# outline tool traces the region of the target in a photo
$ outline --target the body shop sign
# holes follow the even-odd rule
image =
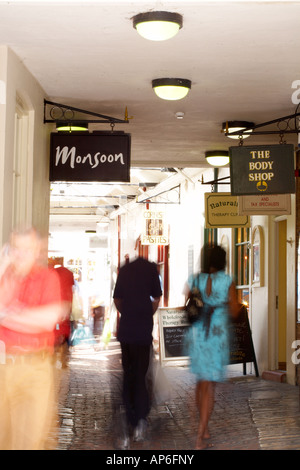
[[[284,144],[278,144],[280,145],[248,146],[230,147],[230,161],[231,195],[247,195],[270,194],[290,194],[295,192],[294,148],[294,145]]]
[[[104,182],[115,181],[126,182],[130,181],[130,135],[121,132],[99,133],[90,134],[68,133],[51,133],[50,163],[50,181],[85,181]]]

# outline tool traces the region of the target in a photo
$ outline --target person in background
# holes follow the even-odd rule
[[[44,241],[33,227],[26,230],[12,232],[9,245],[4,246],[0,254],[0,338],[1,350],[5,353],[1,355],[0,374],[0,450],[42,450],[46,448],[47,439],[56,416],[56,411],[53,360],[55,324],[60,321],[62,313],[60,283],[57,273],[40,264],[40,256]]]
[[[68,363],[68,356],[70,343],[71,329],[71,321],[72,305],[73,295],[74,277],[72,271],[61,265],[59,266],[55,266],[55,270],[59,276],[61,288],[61,295],[63,311],[63,316],[60,322],[56,324],[55,329],[55,345],[57,356],[60,361],[63,368],[67,367]]]
[[[146,377],[149,365],[152,340],[153,316],[158,307],[162,293],[160,281],[156,265],[143,258],[140,257],[122,266],[118,275],[113,295],[116,308],[121,314],[117,338],[121,345],[123,376],[123,399],[126,411],[127,421],[134,429],[133,440],[140,441],[145,440],[147,428],[147,419],[150,409],[150,401],[146,381]],[[129,445],[129,437],[126,430],[122,447],[126,449]]]
[[[189,328],[185,339],[186,343],[187,353],[190,358],[190,367],[196,378],[196,403],[199,413],[199,423],[197,432],[196,449],[203,449],[208,446],[207,439],[209,439],[208,424],[214,405],[215,383],[225,381],[225,366],[229,364],[229,319],[231,314],[234,318],[238,315],[240,307],[237,299],[235,287],[231,277],[225,273],[226,261],[226,252],[219,246],[205,246],[203,252],[203,258],[202,273],[190,277],[185,292],[188,297],[193,286],[198,287],[204,304],[204,312],[202,317]],[[212,307],[211,309],[205,308],[205,306]]]
[[[83,320],[84,316],[84,313],[82,297],[80,293],[80,290],[78,281],[74,278],[73,294],[72,299],[72,306],[70,318],[71,331],[70,346],[72,346],[72,339],[73,335],[76,330],[78,323]]]

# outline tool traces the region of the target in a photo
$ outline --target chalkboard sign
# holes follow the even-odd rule
[[[167,362],[178,361],[187,363],[188,359],[184,354],[183,345],[185,333],[189,325],[186,320],[186,315],[183,308],[160,308],[158,311],[158,317],[160,337],[160,358],[161,362]]]
[[[185,333],[189,325],[187,322],[184,308],[159,308],[158,312],[160,355],[160,362],[165,363],[180,362],[188,365],[189,357],[185,356],[183,346]],[[238,317],[230,321],[230,337],[231,341],[230,350],[230,364],[243,364],[244,370],[244,374],[246,374],[246,363],[253,362],[255,368],[256,376],[260,376],[259,375],[248,317],[247,307],[242,306]]]
[[[249,323],[247,308],[243,305],[237,318],[230,321],[230,338],[231,342],[230,353],[230,364],[237,364],[242,363],[244,367],[244,375],[246,372],[246,363],[253,361],[257,378],[259,376],[255,353],[253,344],[251,331]]]
[[[184,355],[182,349],[183,339],[185,334],[186,326],[178,326],[176,327],[170,327],[164,328],[164,336],[163,338],[164,342],[165,358],[176,357],[180,357]]]

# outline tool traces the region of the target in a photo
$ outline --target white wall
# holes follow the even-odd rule
[[[0,196],[0,244],[8,239],[11,228],[11,218],[9,212],[7,212],[7,206],[11,208],[11,202],[10,200],[12,196],[9,186],[7,183],[7,177],[12,181],[12,159],[5,159],[5,156],[10,154],[8,152],[9,146],[7,141],[8,139],[6,135],[8,127],[9,121],[7,117],[7,106],[8,108],[7,100],[7,72],[8,50],[5,46],[0,46],[0,78],[1,88],[0,111]],[[6,224],[3,223],[4,219],[7,215]]]
[[[29,121],[27,146],[28,166],[27,184],[25,196],[28,200],[29,209],[25,223],[35,225],[39,230],[48,233],[49,205],[49,194],[48,165],[49,144],[47,137],[50,129],[43,123],[43,102],[45,94],[41,87],[12,50],[5,46],[0,46],[0,85],[1,89],[0,108],[0,196],[0,244],[4,243],[8,238],[13,226],[13,169],[15,133],[15,117],[17,102],[21,103],[28,116]]]
[[[200,184],[196,175],[194,184],[188,181],[184,181],[181,185],[180,205],[171,206],[167,207],[170,221],[170,247],[169,270],[169,292],[170,306],[178,307],[184,305],[184,299],[183,290],[189,274],[189,263],[193,263],[192,272],[200,271],[200,254],[203,244],[204,222],[204,193],[207,188]],[[192,255],[192,260],[188,258]]]

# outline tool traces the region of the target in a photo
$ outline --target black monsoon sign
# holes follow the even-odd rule
[[[287,144],[282,144],[278,145],[248,146],[230,147],[230,161],[231,195],[283,194],[288,194],[295,193],[294,147],[293,145]]]
[[[118,182],[130,182],[130,148],[131,142],[130,135],[122,132],[99,133],[90,134],[68,133],[51,133],[50,158],[50,181],[82,181],[105,182],[115,181]]]

